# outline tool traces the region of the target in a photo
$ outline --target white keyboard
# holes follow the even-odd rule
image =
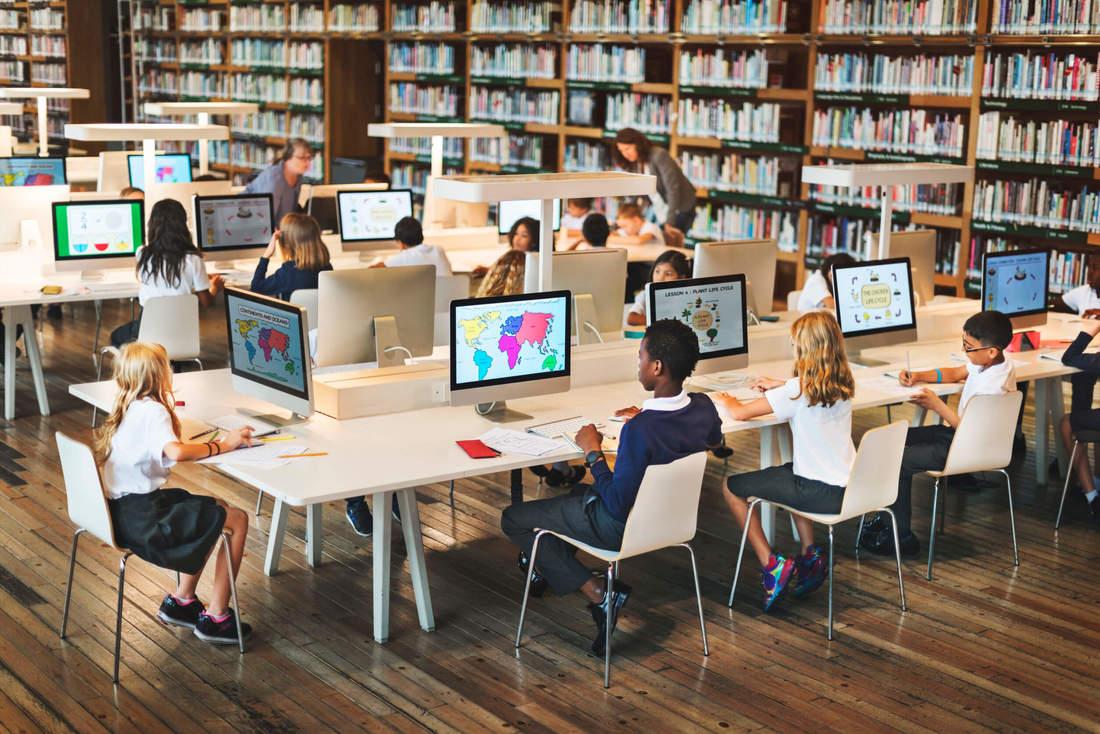
[[[582,416],[578,416],[528,427],[527,432],[547,438],[557,439],[563,434],[571,439],[584,425],[595,424],[598,430],[603,428],[602,423]]]
[[[83,283],[82,287],[88,291],[93,293],[106,292],[113,292],[128,288],[134,283],[105,281],[107,282],[95,282]]]

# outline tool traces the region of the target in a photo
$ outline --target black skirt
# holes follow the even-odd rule
[[[226,518],[226,511],[211,497],[193,495],[181,488],[168,488],[145,494],[128,494],[119,499],[108,500],[117,544],[153,565],[188,574],[195,574],[201,571],[210,552],[220,537]]]

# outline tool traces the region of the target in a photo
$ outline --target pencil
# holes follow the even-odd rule
[[[187,440],[191,441],[195,440],[201,437],[217,431],[217,428],[212,428],[207,430],[206,430],[192,436]]]
[[[308,453],[280,455],[276,458],[287,459],[303,457],[310,457],[327,456],[329,452],[312,452]]]

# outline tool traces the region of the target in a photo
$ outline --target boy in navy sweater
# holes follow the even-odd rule
[[[663,465],[722,443],[721,421],[713,402],[703,394],[687,394],[682,383],[691,374],[699,358],[698,339],[690,327],[678,321],[666,320],[654,323],[647,330],[640,347],[638,377],[643,387],[655,395],[640,408],[632,407],[617,411],[628,422],[622,427],[614,473],[609,467],[601,450],[602,436],[592,424],[582,428],[574,440],[585,453],[585,462],[593,474],[594,485],[580,485],[569,495],[512,505],[503,511],[501,525],[508,538],[521,548],[520,567],[525,569],[538,529],[556,531],[593,546],[606,549],[620,549],[625,525],[648,465]],[[541,537],[531,592],[539,596],[549,585],[558,595],[580,590],[585,595],[598,630],[591,648],[598,657],[604,654],[606,624],[614,626],[619,612],[629,596],[630,588],[617,582],[610,595],[601,576],[594,576],[575,556],[575,548],[551,535]]]
[[[1094,318],[1086,318],[1076,339],[1066,350],[1062,357],[1063,364],[1083,370],[1075,376],[1093,380],[1100,374],[1100,355],[1083,353],[1100,330],[1100,322]],[[1074,399],[1071,412],[1062,419],[1060,427],[1065,445],[1071,447],[1074,434],[1083,431],[1100,431],[1100,410],[1091,408],[1091,387],[1087,393],[1088,401]],[[1074,466],[1068,468],[1069,473],[1076,472],[1080,486],[1093,521],[1100,522],[1100,495],[1098,491],[1098,482],[1089,465],[1087,447],[1079,447],[1075,457]]]

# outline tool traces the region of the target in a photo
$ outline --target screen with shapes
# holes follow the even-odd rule
[[[1046,306],[1049,251],[1027,251],[1029,252],[986,253],[983,272],[983,310],[998,310],[1008,315],[1019,314],[1030,314],[1044,311]]]
[[[337,193],[340,234],[344,241],[380,241],[393,239],[395,226],[400,219],[412,215],[412,198],[410,190],[389,190],[385,191],[341,191]]]
[[[493,299],[487,303],[454,306],[452,345],[453,384],[457,387],[475,387],[495,383],[564,376],[568,374],[568,342],[570,330],[567,293],[561,292],[556,294],[509,300]]]
[[[542,200],[516,200],[499,202],[497,211],[498,219],[498,233],[507,234],[517,219],[529,217],[541,222],[541,216]],[[554,199],[553,231],[559,231],[561,224],[561,215],[562,203],[561,199]]]
[[[142,244],[143,236],[143,207],[140,201],[107,201],[109,202],[54,203],[55,255],[58,260],[106,257],[120,257],[135,254]]]
[[[230,363],[234,373],[295,395],[306,397],[306,361],[308,357],[302,339],[302,324],[299,310],[274,300],[260,297],[248,297],[226,290],[226,303],[230,341]]]
[[[915,327],[912,289],[908,258],[901,258],[866,263],[850,266],[837,266],[834,270],[834,282],[837,317],[842,331],[846,336]]]
[[[196,228],[201,250],[215,250],[236,249],[267,246],[272,234],[272,197],[268,195],[243,195],[219,197],[199,197],[195,198],[196,214]]]
[[[747,347],[747,330],[745,284],[743,276],[738,275],[650,284],[651,321],[670,319],[681,321],[691,327],[698,337],[701,359],[744,353]]]
[[[192,183],[192,168],[191,159],[188,154],[157,154],[154,161],[154,169],[155,183],[159,184],[182,183]],[[144,189],[144,156],[140,154],[128,155],[129,178],[131,186]]]
[[[62,185],[66,183],[65,158],[11,157],[9,158],[0,158],[0,186],[10,187],[33,186]]]

